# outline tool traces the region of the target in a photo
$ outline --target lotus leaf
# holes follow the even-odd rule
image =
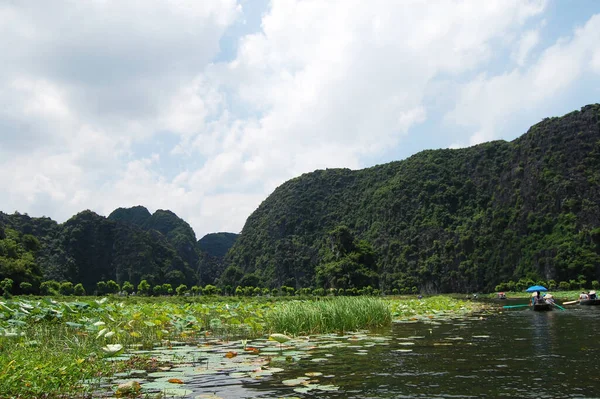
[[[272,340],[277,342],[281,344],[291,340],[291,338],[290,337],[283,334],[275,333],[276,334],[272,334],[269,336],[269,340]]]
[[[102,348],[102,350],[109,354],[115,354],[119,352],[123,349],[123,345],[119,344],[109,344]]]

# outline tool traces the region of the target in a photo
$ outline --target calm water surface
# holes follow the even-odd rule
[[[233,379],[224,375],[202,376],[187,385],[197,394],[214,393],[223,398],[272,398],[287,397],[310,398],[588,398],[600,398],[600,308],[574,306],[565,311],[535,312],[528,309],[509,310],[496,314],[472,317],[462,320],[395,324],[391,329],[383,332],[373,340],[372,335],[341,348],[316,348],[311,358],[282,364],[285,371],[260,380],[246,379]],[[336,391],[312,391],[305,393],[294,392],[294,387],[285,386],[282,381],[302,376],[307,372],[322,372],[322,376],[314,379],[320,384],[332,384],[340,388]],[[315,358],[327,359],[316,363]]]

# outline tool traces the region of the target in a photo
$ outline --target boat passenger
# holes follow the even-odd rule
[[[592,290],[593,291],[589,291],[588,296],[588,298],[592,300],[596,300],[597,298],[596,292]]]
[[[536,292],[532,294],[532,300],[531,298],[532,305],[544,303],[543,299],[541,296],[539,291],[536,291]]]
[[[546,294],[544,297],[544,301],[549,304],[551,305],[555,304],[553,303],[555,302],[552,294]]]
[[[587,293],[586,295],[585,291],[582,291],[579,297],[580,300],[585,300],[589,299]]]

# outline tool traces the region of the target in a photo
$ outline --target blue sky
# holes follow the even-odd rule
[[[143,205],[151,210],[170,209],[190,223],[198,236],[217,231],[240,232],[247,217],[280,183],[315,169],[341,167],[356,169],[405,158],[425,149],[458,148],[498,139],[513,140],[545,117],[564,114],[600,99],[600,2],[591,0],[564,1],[546,0],[463,0],[431,1],[286,0],[138,1],[131,0],[78,2],[58,0],[51,3],[0,1],[0,48],[4,61],[0,67],[0,178],[4,187],[0,202],[0,211],[50,217],[60,222],[87,208],[106,216],[115,208]]]

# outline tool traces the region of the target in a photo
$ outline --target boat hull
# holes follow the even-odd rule
[[[587,300],[582,300],[580,301],[580,305],[587,306],[596,306],[600,305],[600,299],[585,299]]]
[[[536,311],[550,311],[552,310],[552,306],[550,304],[544,303],[542,304],[534,304],[533,306],[533,310]]]

